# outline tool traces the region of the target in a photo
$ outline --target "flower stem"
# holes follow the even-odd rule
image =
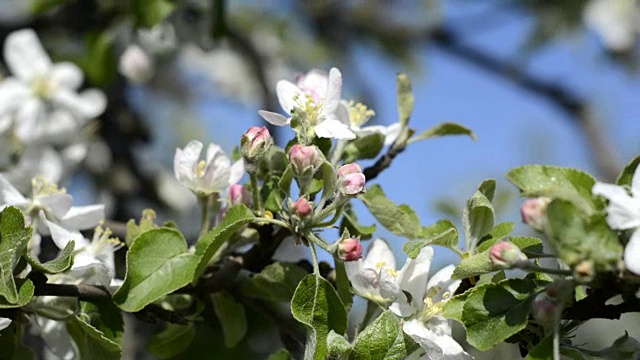
[[[339,219],[341,214],[342,214],[342,208],[338,208],[333,217],[329,220],[328,221],[319,223],[314,225],[314,227],[327,227],[332,225]]]
[[[254,219],[253,220],[254,223],[269,223],[283,227],[287,229],[291,230],[289,224],[283,221],[276,219],[269,218],[263,217],[258,217]]]
[[[209,229],[209,203],[210,197],[208,196],[203,196],[198,198],[201,206],[201,226],[200,237],[204,236],[208,231]]]
[[[332,153],[331,160],[331,164],[335,169],[335,167],[338,163],[340,160],[346,144],[346,140],[338,140],[334,149]]]
[[[254,210],[255,210],[257,214],[262,215],[262,205],[260,196],[259,191],[260,191],[258,183],[257,175],[255,173],[251,173],[250,176],[251,185],[252,189],[253,200]]]
[[[556,269],[548,268],[544,268],[531,263],[527,261],[523,261],[518,263],[513,267],[530,272],[543,272],[549,274],[559,275],[566,276],[570,276],[574,274],[569,270]]]
[[[311,240],[311,243],[314,243],[326,251],[332,254],[331,245],[314,234],[315,233],[310,232],[305,236],[310,240]]]
[[[316,251],[315,246],[313,242],[309,242],[309,247],[311,251],[312,256],[314,273],[317,276],[315,277],[320,277],[319,264],[319,263]]]

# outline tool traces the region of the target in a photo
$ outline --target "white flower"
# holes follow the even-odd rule
[[[106,108],[106,98],[100,90],[91,89],[76,93],[83,81],[83,74],[75,64],[68,62],[53,64],[42,46],[34,30],[27,29],[14,32],[7,37],[4,47],[4,58],[12,75],[0,83],[0,119],[12,118],[16,136],[24,141],[32,141],[45,138],[55,140],[71,138],[77,129],[87,121],[101,114]]]
[[[350,128],[338,118],[337,111],[341,98],[342,82],[342,76],[338,68],[332,68],[328,75],[320,70],[315,69],[297,79],[297,85],[285,80],[278,81],[276,88],[279,102],[282,108],[288,115],[292,115],[294,108],[304,111],[310,126],[313,126],[317,136],[324,138],[347,139],[353,139],[357,136]],[[281,126],[288,125],[292,117],[285,117],[277,113],[261,110],[258,112],[265,120],[274,125]]]
[[[594,186],[592,190],[593,194],[605,196],[609,201],[607,208],[607,223],[612,229],[621,230],[635,229],[628,242],[625,248],[624,255],[624,261],[627,269],[636,274],[640,275],[640,165],[635,170],[632,180],[630,192],[625,187],[598,182]]]
[[[200,160],[200,154],[204,145],[198,141],[191,141],[183,149],[177,148],[174,159],[174,171],[176,179],[199,196],[207,196],[217,192],[221,193],[227,190],[228,187],[236,183],[242,178],[244,171],[244,165],[242,159],[231,165],[231,161],[218,145],[210,144],[207,150],[206,156],[204,160]]]
[[[584,14],[585,22],[597,32],[606,48],[613,51],[628,51],[638,44],[638,34],[640,34],[640,4],[635,0],[593,0],[586,6]]]
[[[155,70],[155,65],[153,59],[139,46],[135,44],[130,44],[120,57],[118,69],[120,73],[130,81],[134,83],[146,83],[153,77]]]
[[[337,111],[338,118],[344,123],[348,125],[355,134],[362,137],[377,133],[382,134],[385,138],[384,145],[387,146],[392,144],[400,134],[401,126],[399,122],[397,122],[388,126],[380,125],[374,125],[362,127],[362,125],[366,124],[375,113],[373,110],[367,108],[366,105],[352,101],[348,101],[342,100],[339,105]]]
[[[0,331],[6,328],[11,324],[12,320],[8,318],[0,317]]]

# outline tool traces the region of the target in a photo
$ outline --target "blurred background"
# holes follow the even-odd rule
[[[445,121],[459,122],[477,133],[477,142],[463,136],[417,142],[396,158],[391,167],[372,182],[382,184],[389,198],[415,208],[425,225],[446,217],[459,221],[463,204],[483,179],[498,179],[497,220],[520,223],[518,191],[502,177],[509,169],[525,164],[540,163],[573,167],[589,172],[599,180],[612,182],[624,165],[640,152],[640,0],[501,1],[421,0],[334,1],[326,0],[293,1],[49,0],[0,0],[0,41],[16,29],[34,28],[54,61],[72,60],[85,70],[85,86],[102,88],[108,99],[107,111],[99,118],[85,158],[61,180],[78,204],[107,203],[109,218],[115,225],[139,216],[143,208],[155,208],[161,219],[176,219],[182,231],[195,237],[199,228],[195,199],[174,180],[172,167],[174,151],[192,139],[220,144],[228,154],[238,145],[241,134],[251,125],[267,125],[256,113],[260,108],[280,112],[274,84],[314,68],[338,67],[343,73],[344,97],[357,99],[377,112],[371,123],[390,124],[397,121],[395,73],[407,72],[412,80],[416,104],[410,126],[420,131]],[[581,335],[596,348],[608,346],[626,330],[640,338],[636,317],[616,329],[590,336],[586,329]],[[402,264],[401,240],[380,227],[377,235],[388,240]],[[438,248],[434,267],[438,268],[457,260],[453,253]],[[294,134],[289,128],[270,128],[279,145],[284,145]],[[123,54],[134,44],[140,51],[123,68]],[[356,204],[363,224],[374,223],[364,207]],[[253,350],[258,354],[269,351],[269,340],[253,342],[267,348]],[[517,226],[516,233],[524,235],[530,230]]]

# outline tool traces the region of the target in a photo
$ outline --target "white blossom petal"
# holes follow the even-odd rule
[[[11,324],[12,320],[8,318],[0,317],[0,331],[6,328]]]
[[[177,180],[183,183],[193,181],[195,173],[194,172],[201,152],[203,147],[202,143],[194,140],[188,143],[183,149],[177,148],[174,158],[174,173]]]
[[[396,264],[395,257],[388,244],[383,239],[377,238],[371,244],[368,250],[368,252],[362,264],[362,268],[387,268],[395,270],[396,268]]]
[[[420,310],[424,305],[422,300],[424,299],[427,287],[427,283],[429,276],[429,271],[434,254],[433,247],[423,247],[418,255],[415,259],[407,258],[406,262],[398,274],[398,281],[400,289],[411,294],[411,302],[408,302],[402,297],[391,305],[390,310],[400,317],[407,317]]]
[[[268,111],[263,110],[259,110],[258,112],[261,117],[266,121],[273,125],[278,126],[284,126],[289,124],[291,119],[287,118],[280,114]]]
[[[636,168],[633,177],[632,176],[631,189],[632,195],[637,198],[640,198],[640,163]]]
[[[634,228],[640,226],[640,197],[631,197],[623,187],[615,185],[597,182],[592,189],[593,194],[601,195],[609,199],[609,203],[607,207],[607,222],[611,228],[621,230]]]
[[[68,89],[60,89],[51,95],[51,101],[57,105],[63,107],[71,112],[81,120],[85,120],[95,118],[104,112],[107,103],[105,95],[100,90],[94,89],[88,89],[78,94]]]
[[[424,358],[434,360],[462,360],[473,359],[470,355],[464,351],[462,347],[450,336],[450,332],[442,331],[447,321],[442,318],[437,317],[429,320],[426,324],[418,320],[409,320],[403,324],[403,331],[418,343],[422,348],[427,351]]]
[[[81,70],[78,66],[73,63],[69,62],[63,62],[52,65],[50,76],[50,81],[58,86],[68,89],[77,90],[82,84],[84,76]]]
[[[324,98],[322,106],[321,113],[325,115],[332,114],[335,112],[340,102],[341,97],[342,83],[342,76],[339,70],[335,67],[330,69],[328,82],[327,91]]]
[[[640,228],[633,233],[626,246],[624,252],[624,259],[625,265],[628,270],[640,276]]]
[[[386,129],[387,131],[384,144],[386,146],[392,145],[396,140],[400,134],[402,127],[400,123],[396,121],[396,123],[389,125]]]
[[[35,78],[43,75],[48,72],[51,66],[51,61],[39,40],[34,30],[27,29],[16,31],[11,33],[7,38],[4,45],[4,58],[9,68],[14,75],[22,80],[30,82]]]
[[[76,231],[70,231],[57,224],[41,216],[41,220],[44,218],[44,223],[48,228],[51,234],[52,239],[55,245],[60,249],[64,249],[67,244],[71,241],[75,241],[75,249],[77,250],[89,246],[89,242],[84,238],[80,232]]]
[[[0,203],[3,205],[10,205],[18,207],[26,206],[30,201],[24,197],[4,176],[0,174]]]
[[[244,163],[243,159],[240,159],[234,163],[231,167],[230,170],[229,185],[233,185],[238,183],[240,181],[244,174]]]
[[[46,118],[45,107],[44,103],[39,98],[31,97],[22,103],[17,110],[15,121],[15,131],[17,137],[25,141],[29,141],[37,138],[40,132],[38,128],[43,123]]]
[[[355,133],[346,125],[340,121],[336,119],[326,119],[319,124],[315,126],[315,132],[319,137],[326,138],[333,138],[337,139],[348,140],[355,139],[356,137]]]
[[[60,225],[68,229],[76,229],[80,230],[93,228],[101,222],[105,217],[104,204],[96,204],[98,205],[78,206],[72,207],[59,221]]]
[[[276,87],[276,91],[279,102],[283,110],[288,114],[292,114],[292,109],[299,106],[298,101],[302,101],[306,98],[304,94],[297,86],[290,82],[285,80],[282,80],[277,83]]]
[[[47,215],[54,217],[56,221],[62,219],[69,211],[73,205],[73,198],[69,194],[63,193],[56,193],[56,194],[41,196],[37,196],[35,200],[47,211]]]
[[[0,115],[4,116],[18,107],[31,96],[31,91],[26,85],[12,78],[8,78],[0,82]]]
[[[427,289],[436,289],[437,293],[432,297],[433,303],[438,302],[442,300],[446,297],[452,297],[459,286],[462,280],[453,280],[452,277],[455,266],[453,265],[448,265],[437,272],[430,278],[427,284]]]

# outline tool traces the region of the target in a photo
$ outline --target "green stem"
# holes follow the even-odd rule
[[[253,200],[254,210],[255,210],[257,214],[262,215],[263,211],[262,212],[262,207],[260,195],[259,193],[260,191],[258,183],[257,175],[255,173],[251,173],[253,174],[250,174],[250,178],[252,190]]]
[[[320,277],[319,264],[319,263],[316,251],[315,246],[313,242],[309,243],[309,245],[311,251],[313,263],[314,275],[315,273],[316,277]]]
[[[334,149],[332,153],[331,162],[332,168],[336,166],[340,160],[346,144],[346,140],[338,140]]]
[[[257,217],[253,219],[254,224],[255,223],[269,223],[283,227],[287,229],[291,230],[289,224],[283,221],[276,219],[261,217]]]
[[[310,232],[305,236],[310,240],[311,240],[311,243],[314,243],[320,247],[324,250],[330,253],[332,253],[331,245],[314,234],[314,233]]]
[[[555,269],[549,268],[544,268],[531,263],[527,261],[523,261],[515,265],[514,267],[523,270],[531,272],[543,272],[549,274],[559,275],[564,276],[571,276],[573,275],[572,271],[568,270]]]
[[[333,217],[329,220],[325,222],[319,223],[314,225],[314,227],[319,227],[317,228],[323,227],[327,227],[332,225],[339,219],[342,214],[342,208],[338,208]]]
[[[208,196],[201,196],[203,197],[199,197],[199,199],[201,206],[201,226],[200,237],[204,236],[208,231],[209,229],[209,203],[210,197]]]
[[[338,206],[342,207],[343,204],[344,206],[344,200],[343,202],[342,197],[338,196],[333,203],[332,203],[324,208],[320,207],[324,205],[321,201],[317,208],[321,210],[314,215],[312,221],[312,223],[314,223],[322,220],[328,216],[328,215],[334,211],[335,211]]]

